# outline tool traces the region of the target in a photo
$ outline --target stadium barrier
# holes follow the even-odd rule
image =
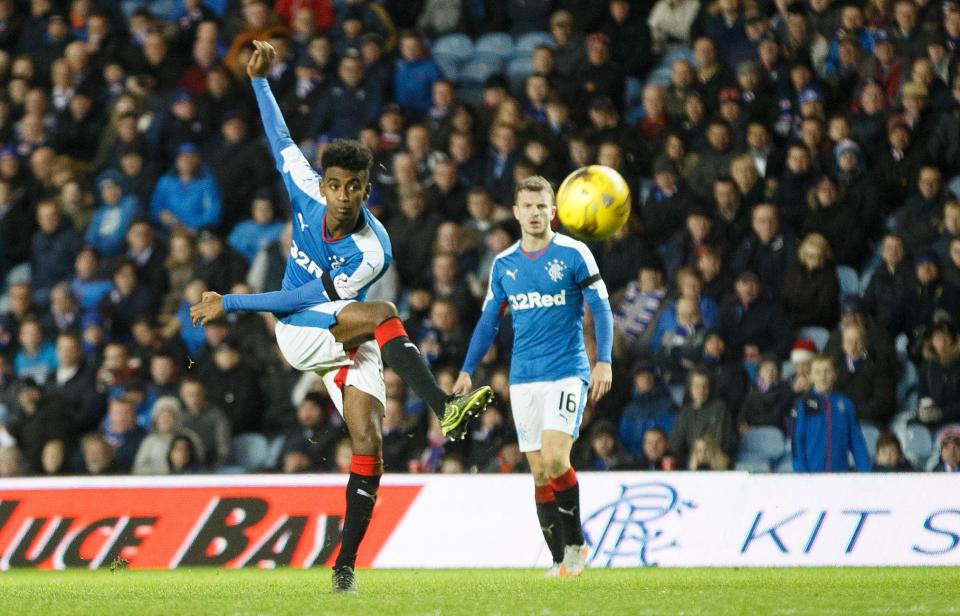
[[[581,473],[582,514],[593,567],[687,566],[960,565],[960,498],[956,479],[948,475],[758,475],[731,473]],[[21,479],[0,480],[0,569],[132,566],[136,568],[324,566],[336,555],[344,506],[344,475],[287,476],[227,476]],[[358,555],[360,567],[546,567],[549,558],[535,517],[531,478],[523,475],[385,476],[370,529]]]

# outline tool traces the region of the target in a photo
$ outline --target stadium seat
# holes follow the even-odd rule
[[[751,473],[769,473],[771,470],[771,466],[767,461],[760,459],[738,459],[733,468],[738,471],[743,471]]]
[[[676,384],[668,386],[673,400],[678,407],[682,407],[686,393],[686,389],[685,385],[681,384]]]
[[[512,37],[508,34],[500,32],[494,32],[482,36],[475,42],[474,49],[474,54],[488,54],[498,56],[505,61],[514,55],[514,43]]]
[[[510,60],[507,66],[507,76],[511,90],[515,93],[522,94],[523,85],[526,78],[533,73],[533,66],[530,57],[521,57],[517,56]]]
[[[671,68],[657,68],[651,72],[645,84],[653,84],[665,86],[669,85],[671,78]]]
[[[544,45],[554,49],[555,42],[552,36],[549,32],[539,31],[534,31],[522,35],[516,38],[514,46],[514,57],[529,57],[534,49],[540,45]]]
[[[473,55],[474,49],[473,41],[467,36],[459,33],[443,35],[432,44],[431,51],[432,55],[440,54],[455,58],[460,62],[465,61]]]
[[[792,361],[786,359],[781,365],[781,379],[786,380],[791,378],[795,373],[795,367]]]
[[[461,66],[460,73],[458,79],[458,84],[475,85],[483,85],[489,77],[501,72],[503,68],[502,60],[498,57],[484,54],[480,56],[475,56]]]
[[[817,348],[820,352],[824,351],[829,340],[830,333],[826,328],[815,326],[809,326],[807,327],[800,328],[797,334],[797,338],[807,338],[814,342]]]
[[[661,59],[658,68],[671,68],[676,60],[681,59],[685,59],[694,64],[694,60],[692,51],[690,48],[682,47],[677,47],[665,53]]]
[[[860,293],[860,282],[858,274],[852,267],[840,265],[836,267],[840,288],[841,296],[858,296]]]
[[[643,82],[639,78],[629,76],[625,78],[625,99],[624,103],[626,108],[630,109],[642,103]]]
[[[462,62],[459,58],[453,55],[442,53],[435,53],[431,56],[447,79],[455,83],[458,79],[460,66]]]
[[[897,383],[896,390],[897,401],[900,408],[915,409],[917,405],[917,388],[919,381],[917,369],[912,362],[902,357],[900,361],[901,367],[901,375]]]
[[[762,469],[758,472],[769,472],[774,464],[785,454],[785,438],[783,434],[778,428],[770,426],[763,426],[751,429],[742,436],[736,466],[737,470],[750,470],[746,467]]]
[[[876,458],[876,444],[880,434],[880,430],[875,426],[868,423],[860,422],[860,428],[869,453],[872,461]]]
[[[917,469],[923,469],[926,463],[934,449],[933,441],[929,430],[924,426],[917,424],[910,424],[905,426],[903,431],[898,433],[904,455],[909,462]]]
[[[246,472],[255,472],[265,468],[269,457],[269,445],[265,436],[258,433],[244,433],[233,438],[230,465],[240,467]]]

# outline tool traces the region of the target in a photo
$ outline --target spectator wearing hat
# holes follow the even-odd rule
[[[103,256],[111,258],[120,253],[124,246],[124,239],[129,228],[139,211],[140,203],[135,195],[126,195],[123,177],[119,171],[110,169],[97,176],[97,187],[100,198],[100,203],[86,232],[85,240],[87,244],[92,246]]]
[[[866,330],[861,324],[852,323],[842,327],[842,354],[835,358],[839,367],[836,385],[836,389],[848,397],[854,404],[858,421],[867,422],[882,430],[886,427],[896,410],[896,374],[868,349],[869,342]]]
[[[733,422],[725,403],[715,390],[707,373],[701,370],[696,369],[689,372],[687,383],[685,401],[679,412],[670,437],[670,450],[681,460],[687,460],[697,439],[704,435],[709,435],[716,439],[722,450],[729,455],[733,452],[736,446],[736,436],[733,430]]]
[[[814,326],[830,329],[836,324],[839,307],[840,289],[830,247],[825,238],[816,232],[805,237],[798,250],[798,260],[788,269],[784,278],[780,297],[784,307],[785,314],[795,328]]]
[[[657,428],[667,435],[671,432],[676,416],[677,408],[667,387],[657,376],[653,362],[645,358],[638,360],[633,369],[633,393],[630,400],[620,413],[619,428],[619,437],[628,452],[635,457],[643,455],[645,436],[650,429]]]
[[[176,149],[176,158],[173,168],[159,180],[152,196],[150,214],[152,220],[169,230],[178,224],[193,230],[219,225],[222,215],[222,206],[220,188],[214,177],[202,167],[199,150],[194,143],[183,143]]]
[[[945,472],[949,473],[960,472],[960,432],[955,429],[947,429],[941,437],[939,445],[940,449],[939,461],[933,469],[933,472]]]
[[[35,302],[44,306],[48,303],[51,290],[54,285],[70,278],[74,259],[83,244],[82,236],[74,227],[69,218],[63,216],[61,208],[57,202],[52,200],[43,200],[36,205],[37,230],[33,233],[30,258],[31,270],[30,282]]]
[[[914,260],[915,285],[907,296],[904,308],[906,332],[910,341],[911,356],[918,362],[921,355],[921,349],[927,333],[938,319],[941,313],[953,318],[960,313],[960,289],[942,280],[940,273],[940,262],[935,252],[929,251],[917,255]]]
[[[802,230],[805,235],[812,233],[820,234],[827,240],[837,264],[850,266],[859,271],[869,252],[867,231],[858,218],[859,214],[841,192],[836,182],[825,174],[817,182],[808,195],[808,210],[803,220]]]
[[[202,144],[207,136],[208,127],[204,123],[205,118],[201,118],[198,107],[192,94],[183,89],[177,89],[171,94],[169,110],[153,125],[158,132],[156,137],[159,143],[159,153],[162,166],[167,166],[179,153],[179,147],[184,144]]]
[[[810,369],[812,360],[818,351],[815,343],[811,340],[807,338],[798,338],[794,343],[790,352],[789,360],[793,366],[794,372],[790,385],[794,394],[800,394],[809,390],[812,385],[810,377]],[[788,425],[792,428],[792,419]]]
[[[789,271],[797,257],[797,244],[792,235],[781,230],[777,209],[772,203],[761,203],[753,207],[751,214],[751,232],[737,247],[731,260],[731,269],[735,275],[748,271],[756,273],[764,287],[773,298],[779,298],[784,272]]]
[[[774,356],[762,356],[758,363],[757,377],[744,401],[737,418],[738,427],[741,435],[754,428],[768,426],[783,430],[794,396],[791,386],[780,379],[780,361]]]
[[[896,55],[896,45],[890,34],[885,30],[879,29],[873,31],[873,57],[866,61],[864,69],[864,76],[880,85],[886,96],[886,100],[889,105],[895,104],[899,96],[902,75],[904,71],[904,62]]]
[[[923,345],[923,362],[920,366],[919,371],[917,419],[934,432],[946,424],[960,421],[960,343],[954,326],[947,321],[935,325]]]
[[[819,355],[812,360],[811,371],[812,388],[804,395],[797,399],[792,414],[794,422],[792,451],[794,472],[803,473],[830,472],[848,472],[848,455],[852,453],[856,470],[860,472],[869,472],[871,468],[870,453],[867,449],[862,432],[856,420],[856,410],[852,402],[844,394],[834,391],[836,371],[832,357]]]
[[[856,142],[848,138],[843,138],[834,148],[834,160],[836,176],[839,188],[843,191],[846,204],[859,214],[859,219],[865,223],[870,238],[878,237],[882,231],[882,221],[884,212],[892,210],[895,205],[886,201],[886,196],[881,197],[875,179],[866,172],[866,165],[861,148]]]
[[[258,252],[272,242],[278,240],[281,234],[284,223],[275,219],[272,192],[267,189],[261,189],[253,197],[250,208],[251,218],[241,222],[234,226],[228,238],[228,244],[251,264]]]
[[[651,237],[671,237],[683,228],[688,215],[695,205],[695,198],[682,180],[674,162],[662,155],[654,159],[652,167],[653,185],[647,190],[642,202],[641,213],[647,235]]]
[[[867,286],[863,293],[863,309],[893,338],[904,330],[906,299],[915,285],[914,272],[906,253],[906,248],[902,239],[896,234],[886,234],[882,240],[880,253],[881,263],[873,273]]]
[[[743,357],[747,347],[755,347],[755,355],[770,353],[780,357],[786,357],[792,337],[790,326],[779,305],[761,296],[762,285],[758,277],[754,272],[746,271],[737,276],[734,286],[734,292],[726,297],[721,305],[718,326],[720,333],[735,357]]]
[[[904,240],[909,250],[915,254],[924,250],[936,240],[938,225],[942,216],[943,206],[947,199],[947,195],[943,187],[940,168],[929,164],[921,167],[916,180],[916,192],[908,197],[902,208],[892,214],[896,231]]]

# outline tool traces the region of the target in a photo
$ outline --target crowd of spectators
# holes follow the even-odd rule
[[[580,469],[822,469],[788,445],[811,443],[818,400],[854,412],[849,445],[856,468],[957,470],[960,456],[960,152],[960,7],[955,0],[763,0],[276,0],[0,0],[0,476],[60,474],[347,471],[351,449],[342,422],[316,375],[294,372],[278,354],[270,315],[239,314],[198,329],[190,323],[188,308],[204,291],[255,292],[278,289],[290,247],[287,199],[265,142],[245,68],[254,39],[270,40],[279,56],[269,80],[294,138],[313,162],[332,138],[358,138],[376,153],[371,208],[390,232],[395,263],[369,296],[395,302],[442,386],[450,390],[463,359],[494,256],[519,238],[510,208],[515,181],[539,173],[555,183],[580,166],[597,162],[618,169],[632,188],[633,215],[613,239],[591,245],[612,298],[616,327],[613,390],[586,413],[574,464]],[[511,334],[508,315],[475,380],[491,384],[498,395],[461,443],[446,444],[432,415],[389,368],[383,434],[388,472],[514,472],[526,469],[512,426],[508,380]],[[491,68],[481,81],[439,50],[463,36],[513,47],[509,63],[467,61]],[[826,470],[846,470],[847,445],[830,461]]]

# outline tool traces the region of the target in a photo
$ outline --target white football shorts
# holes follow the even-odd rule
[[[540,451],[542,442],[542,434],[544,430],[554,430],[566,433],[577,439],[587,398],[587,383],[578,377],[569,377],[559,380],[518,384],[510,386],[510,402],[517,431],[520,450],[524,452]]]
[[[316,305],[305,311],[278,321],[275,328],[275,335],[280,349],[286,360],[296,369],[303,372],[316,372],[320,374],[329,396],[343,415],[343,388],[350,385],[376,398],[383,406],[386,398],[382,360],[378,344],[373,340],[364,343],[355,349],[345,350],[329,330],[336,322],[336,316],[345,306],[356,300],[337,300]]]

